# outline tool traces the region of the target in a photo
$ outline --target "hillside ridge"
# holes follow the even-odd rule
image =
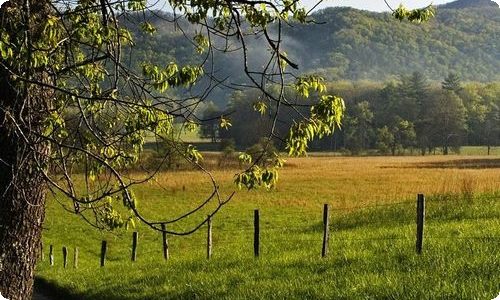
[[[495,2],[491,0],[458,0],[438,6],[438,8],[456,9],[477,8],[493,8],[491,7],[499,8],[499,5]]]
[[[479,7],[470,0],[458,0],[438,9],[436,17],[424,24],[415,24],[397,21],[388,13],[377,13],[345,7],[329,7],[311,14],[317,24],[295,24],[284,29],[284,37],[283,48],[291,60],[299,65],[299,71],[305,73],[317,73],[329,80],[363,80],[382,81],[389,80],[402,74],[410,74],[417,70],[431,80],[440,81],[450,72],[458,73],[464,81],[500,81],[500,58],[498,51],[500,44],[498,37],[500,30],[500,9],[483,8],[492,1],[486,0],[476,0]],[[194,63],[201,61],[194,48],[171,23],[159,21],[155,25],[158,29],[158,33],[152,37],[147,34],[135,32],[137,48],[131,63],[139,66],[143,60],[163,65],[175,60],[181,64]],[[219,78],[229,77],[236,83],[242,83],[247,80],[242,70],[241,55],[237,53],[225,54],[218,52],[215,59],[219,66],[218,73]],[[250,65],[257,66],[266,54],[265,47],[257,41],[249,41]],[[215,98],[222,102],[227,101],[227,92],[215,90]],[[192,38],[197,29],[182,21],[185,30]]]

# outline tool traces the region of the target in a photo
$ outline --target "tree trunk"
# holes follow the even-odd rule
[[[44,170],[48,169],[48,161],[50,146],[42,137],[43,123],[49,113],[54,94],[52,90],[33,84],[28,84],[11,76],[10,72],[3,67],[0,70],[0,293],[9,300],[31,299],[32,295],[35,266],[39,255],[40,241],[45,212],[45,189]],[[50,1],[31,1],[12,0],[5,3],[0,9],[0,24],[11,36],[22,35],[29,31],[34,45],[37,37],[42,38],[41,30],[48,13]],[[27,77],[34,82],[51,83],[50,78],[44,69],[29,69],[29,51],[20,54],[22,59],[0,61],[6,66],[17,73]],[[25,47],[29,43],[25,41],[21,47]],[[26,21],[29,11],[30,21]],[[19,47],[13,51],[19,51]]]
[[[16,140],[14,136],[6,135],[5,128],[1,126],[0,133],[0,157],[1,161],[0,166],[0,291],[4,297],[11,300],[24,299],[31,299],[35,266],[38,258],[41,233],[45,209],[45,188],[43,179],[34,158],[39,155],[28,146]]]
[[[11,300],[31,298],[35,266],[38,258],[41,233],[45,210],[45,185],[42,169],[46,167],[49,148],[46,142],[38,140],[26,128],[20,128],[25,136],[21,139],[19,129],[14,129],[6,112],[0,111],[0,146],[0,282],[0,291],[4,297]],[[9,89],[6,85],[5,77],[0,73],[0,105],[4,108],[6,103],[18,98],[14,97],[10,98]]]
[[[449,153],[449,149],[448,142],[446,141],[443,147],[443,155],[448,155]]]

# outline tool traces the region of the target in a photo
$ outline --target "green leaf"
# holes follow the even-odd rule
[[[232,124],[230,122],[230,120],[225,118],[222,116],[220,120],[220,127],[226,129],[230,129],[228,128],[232,126]]]
[[[142,22],[140,26],[143,31],[151,35],[152,35],[157,31],[156,27],[155,27],[149,22]]]
[[[243,152],[238,155],[239,162],[240,161],[242,163],[246,163],[251,164],[252,162],[252,156],[249,154],[245,152]]]
[[[203,156],[193,145],[189,144],[186,150],[186,155],[188,159],[195,163],[197,163],[204,158],[203,157]]]
[[[146,6],[147,1],[145,0],[129,0],[127,4],[128,4],[128,9],[133,10],[131,11],[136,11],[143,10],[147,7]]]
[[[253,108],[254,110],[259,112],[262,115],[264,115],[267,109],[267,104],[262,101],[258,101],[253,104]]]

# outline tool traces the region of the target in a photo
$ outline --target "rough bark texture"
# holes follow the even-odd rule
[[[11,136],[6,135],[5,128],[1,127],[0,132],[0,157],[3,162],[0,166],[0,290],[5,297],[11,300],[20,299],[31,299],[35,265],[37,260],[45,208],[45,197],[43,179],[33,162],[33,157],[38,155],[28,147]]]
[[[43,129],[43,121],[47,115],[53,92],[36,85],[29,85],[14,79],[3,65],[0,70],[0,291],[3,296],[11,300],[24,299],[32,299],[34,272],[39,252],[40,240],[45,211],[45,184],[42,170],[47,167],[49,145],[41,139],[39,134]],[[47,1],[26,1],[12,0],[0,7],[0,22],[2,27],[13,34],[23,33],[23,28],[29,28],[34,37],[39,33],[37,22],[46,17]],[[43,70],[26,70],[28,63],[22,64],[10,61],[1,61],[5,65],[11,67],[20,74],[27,75],[31,80],[48,82],[49,78]],[[34,27],[27,27],[21,16],[26,5],[30,5]]]

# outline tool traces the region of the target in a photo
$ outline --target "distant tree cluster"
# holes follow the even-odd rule
[[[440,83],[429,82],[422,73],[415,72],[410,75],[404,75],[383,84],[371,82],[332,82],[327,85],[330,90],[346,99],[347,110],[342,129],[336,132],[333,137],[315,139],[311,146],[312,150],[331,151],[345,151],[356,154],[369,150],[384,154],[397,155],[410,152],[423,154],[434,153],[437,149],[445,155],[453,151],[457,152],[462,145],[486,145],[489,153],[491,147],[500,144],[500,83],[462,83],[459,74],[451,73]],[[227,115],[231,120],[232,126],[227,130],[214,129],[214,122],[208,122],[202,126],[202,132],[217,132],[217,136],[212,137],[212,141],[231,140],[236,143],[237,148],[244,149],[258,143],[260,138],[267,132],[272,124],[268,114],[261,115],[257,109],[251,109],[249,102],[259,102],[252,94],[235,93],[226,110],[215,111],[212,106],[207,109],[206,116]],[[292,112],[288,112],[279,118],[280,122],[276,126],[284,129],[294,122]],[[303,110],[296,110],[297,115],[308,113],[307,107],[315,101],[297,100],[303,103]]]

